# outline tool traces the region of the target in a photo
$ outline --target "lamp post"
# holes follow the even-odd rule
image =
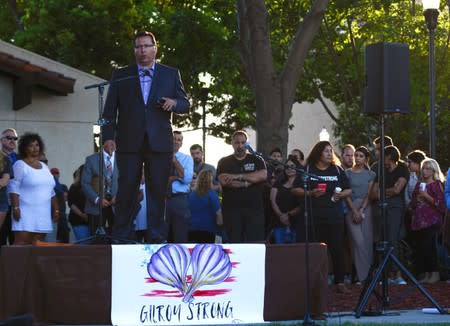
[[[206,124],[206,106],[209,94],[210,86],[211,86],[214,79],[213,78],[208,72],[202,72],[198,74],[198,76],[199,82],[204,86],[200,89],[200,93],[199,95],[202,106],[202,137],[203,157],[204,162],[206,159],[206,129],[207,131]]]
[[[437,25],[437,20],[439,13],[439,0],[423,0],[423,4],[425,20],[429,31],[429,86],[430,108],[430,137],[429,150],[431,158],[436,158],[436,121],[435,98],[435,52],[434,40],[435,38],[435,32]]]
[[[206,158],[206,105],[208,97],[209,92],[209,88],[205,87],[202,87],[200,93],[200,98],[202,105],[202,137],[203,157],[204,162]]]
[[[323,127],[319,134],[319,141],[329,141],[330,136],[326,128],[324,127]]]

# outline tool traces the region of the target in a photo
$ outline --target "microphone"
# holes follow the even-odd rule
[[[256,150],[255,152],[254,150],[249,143],[245,143],[244,147],[252,154],[256,154]]]

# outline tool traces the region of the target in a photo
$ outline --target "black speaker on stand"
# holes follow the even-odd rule
[[[397,113],[408,113],[409,109],[409,49],[407,44],[389,43],[383,42],[369,45],[365,48],[365,62],[366,82],[364,96],[364,113],[370,114]]]
[[[379,259],[379,263],[372,265],[355,309],[355,317],[359,318],[364,313],[370,315],[381,315],[390,303],[387,272],[388,262],[394,263],[432,305],[437,308],[440,314],[448,314],[418,281],[414,276],[400,261],[394,254],[394,244],[387,242],[387,213],[388,205],[386,201],[384,150],[385,145],[384,136],[384,115],[391,113],[408,113],[409,109],[409,52],[407,44],[383,43],[379,43],[366,46],[365,66],[367,79],[364,102],[364,112],[368,114],[380,114],[381,148],[378,173],[380,198],[379,207],[379,215],[383,222],[382,241],[377,242],[375,251]],[[364,312],[371,295],[375,295],[378,301],[380,310]],[[376,292],[376,288],[381,282],[381,293]]]

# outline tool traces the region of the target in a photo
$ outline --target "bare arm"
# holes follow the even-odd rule
[[[1,179],[0,177],[0,188],[6,187],[7,186],[10,179],[10,175],[8,173],[4,173],[2,177]]]
[[[394,186],[386,189],[386,196],[388,197],[392,197],[399,194],[404,188],[407,182],[406,178],[400,177],[397,181]]]

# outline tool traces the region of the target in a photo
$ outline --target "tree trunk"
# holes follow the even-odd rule
[[[308,14],[300,25],[291,47],[290,52],[282,70],[278,75],[274,68],[268,21],[268,15],[264,0],[237,0],[238,24],[240,39],[240,53],[255,97],[256,107],[257,150],[267,155],[274,147],[280,147],[285,157],[287,153],[288,133],[289,121],[302,66],[313,39],[318,30],[329,0],[316,0]]]

